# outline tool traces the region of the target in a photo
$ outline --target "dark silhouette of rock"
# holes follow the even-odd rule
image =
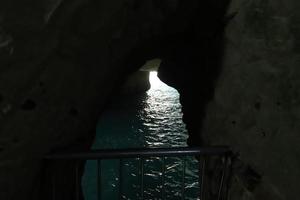
[[[26,100],[25,100],[21,106],[21,109],[26,110],[32,110],[36,108],[36,104],[35,101],[31,100],[32,99],[28,99]]]
[[[51,178],[54,173],[58,174],[60,187],[58,200],[74,199],[74,163],[66,162],[48,163],[42,159],[46,154],[62,151],[79,151],[89,149],[93,139],[98,118],[105,106],[116,94],[126,79],[140,68],[148,60],[159,57],[162,61],[158,75],[165,82],[179,91],[185,121],[190,136],[189,145],[230,145],[234,152],[241,154],[233,166],[232,182],[229,194],[231,200],[252,199],[275,200],[298,199],[299,159],[299,52],[300,48],[299,1],[287,0],[284,4],[278,0],[234,0],[228,5],[229,1],[213,0],[209,1],[189,0],[158,1],[154,0],[124,0],[120,1],[102,0],[38,0],[3,0],[0,4],[0,91],[3,96],[0,108],[0,198],[6,200],[28,200],[51,199]],[[81,174],[84,163],[79,163]],[[280,106],[273,101],[281,102]]]

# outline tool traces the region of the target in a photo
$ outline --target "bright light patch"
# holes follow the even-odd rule
[[[157,75],[157,71],[151,71],[149,77],[150,84],[151,86],[150,90],[148,90],[148,92],[153,93],[158,93],[156,92],[158,91],[163,92],[167,92],[166,94],[170,91],[178,92],[175,89],[169,86],[160,80]],[[160,95],[164,95],[162,94],[160,94]],[[155,94],[157,95],[159,95],[157,94]]]
[[[160,84],[161,81],[160,80],[157,76],[157,72],[153,71],[151,72],[150,73],[149,79],[151,86],[151,88],[158,88]]]
[[[157,75],[157,72],[155,71],[151,71],[149,76],[149,80],[151,85],[151,89],[155,89],[155,88],[157,89],[162,87],[166,87],[167,85],[160,80]]]

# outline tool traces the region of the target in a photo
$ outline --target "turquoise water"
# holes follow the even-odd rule
[[[157,78],[156,73],[151,72],[150,77],[151,89],[141,95],[132,97],[124,97],[113,103],[109,109],[107,109],[98,122],[96,138],[92,148],[95,149],[111,149],[134,148],[145,147],[149,148],[154,147],[171,147],[186,146],[187,132],[184,124],[182,120],[181,106],[179,102],[179,95],[177,91],[163,83]],[[145,159],[144,178],[144,199],[162,199],[163,195],[167,199],[181,199],[182,186],[181,182],[183,175],[183,159],[187,160],[185,171],[185,199],[195,199],[198,191],[197,161],[191,157],[185,158],[166,158],[165,163],[165,193],[163,194],[161,185],[162,175],[162,158],[153,158]],[[140,199],[140,185],[141,179],[139,175],[139,161],[136,159],[127,159],[123,161],[122,170],[122,199],[126,199],[131,200]],[[108,160],[101,163],[102,174],[101,187],[101,197],[105,200],[113,200],[119,198],[119,160]],[[86,200],[97,200],[97,187],[97,165],[96,161],[88,161],[86,167],[82,182],[84,194]]]

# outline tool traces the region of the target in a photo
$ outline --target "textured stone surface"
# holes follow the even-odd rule
[[[232,189],[231,199],[297,199],[299,194],[298,183],[300,176],[299,120],[300,94],[300,55],[299,46],[300,24],[299,9],[300,3],[296,1],[288,1],[243,0],[232,2],[229,13],[237,13],[226,28],[226,45],[223,70],[217,85],[214,100],[209,104],[203,130],[204,137],[209,144],[229,144],[235,152],[239,154],[235,166],[235,174],[232,181],[235,186],[235,193]],[[243,173],[249,166],[258,175],[257,180],[251,183],[251,178],[255,178],[255,176]]]
[[[105,0],[99,1],[91,0],[87,1],[79,0],[72,1],[48,0],[35,1],[27,0],[20,2],[16,0],[5,0],[0,2],[0,137],[0,199],[10,200],[21,199],[46,199],[50,188],[49,184],[51,172],[41,159],[45,154],[55,151],[88,149],[93,137],[98,117],[106,103],[112,97],[119,85],[125,78],[143,65],[145,61],[160,55],[169,48],[169,36],[175,40],[180,41],[184,32],[190,27],[199,8],[199,1],[193,0],[188,3],[184,1],[175,1]],[[64,187],[58,187],[63,191],[61,199],[74,199],[74,165],[62,163],[53,171],[62,174],[59,178]]]
[[[121,95],[132,95],[141,93],[147,91],[151,87],[149,79],[149,71],[137,71],[130,75],[121,87],[120,90]]]
[[[74,163],[46,163],[40,159],[46,154],[55,151],[88,149],[93,137],[98,117],[107,101],[113,97],[120,84],[131,74],[143,65],[145,61],[154,58],[162,58],[159,75],[162,80],[178,89],[183,107],[184,117],[190,135],[189,144],[194,145],[205,144],[229,144],[238,155],[234,165],[232,186],[230,192],[231,199],[275,199],[286,200],[298,198],[297,189],[299,174],[299,106],[299,41],[300,29],[299,2],[295,0],[233,0],[224,19],[224,12],[228,1],[168,0],[163,1],[151,0],[43,0],[39,1],[27,0],[2,0],[0,6],[0,199],[8,200],[27,199],[47,199],[50,188],[49,181],[53,171],[59,175],[62,192],[60,199],[74,199]],[[223,40],[223,29],[226,25],[225,42],[224,66],[221,72]],[[214,94],[214,82],[220,76]],[[205,107],[208,102],[207,113],[205,118]],[[200,125],[204,118],[204,126]]]

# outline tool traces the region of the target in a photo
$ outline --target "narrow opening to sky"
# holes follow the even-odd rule
[[[158,89],[164,87],[162,88],[170,87],[164,83],[159,79],[157,75],[157,71],[151,71],[149,77],[149,79],[151,86],[152,91],[154,89]]]

